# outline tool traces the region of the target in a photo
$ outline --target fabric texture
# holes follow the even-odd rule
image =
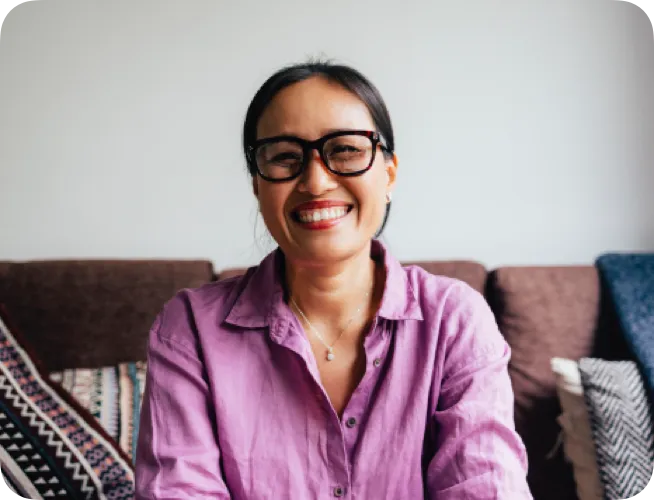
[[[0,261],[0,294],[3,294],[2,290],[3,284],[6,281],[5,278],[9,271],[12,264],[9,262],[4,261]]]
[[[104,432],[91,415],[78,405],[67,394],[48,382],[40,368],[38,360],[28,353],[29,347],[11,323],[5,310],[0,305],[0,468],[9,485],[18,493],[28,498],[103,499],[129,499],[134,497],[134,482],[133,471],[126,456],[120,452],[116,443]]]
[[[607,254],[598,258],[596,264],[602,277],[602,281],[607,290],[617,314],[622,334],[641,368],[650,399],[654,401],[654,253],[650,254]]]
[[[573,466],[575,481],[579,500],[604,500],[604,492],[599,474],[599,469],[596,458],[596,451],[589,416],[584,397],[578,365],[576,361],[560,358],[552,358],[552,369],[556,377],[558,394],[562,409],[562,413],[557,420],[563,431],[563,441],[566,458]]]
[[[287,304],[282,283],[283,254],[277,250],[242,276],[181,292],[168,302],[152,326],[136,463],[137,499],[164,498],[222,499],[275,498],[310,499],[340,497],[368,499],[420,499],[459,500],[463,498],[526,500],[532,498],[526,483],[526,452],[513,423],[513,395],[507,369],[510,351],[483,296],[459,280],[435,276],[414,265],[404,268],[375,240],[371,256],[387,269],[382,301],[364,342],[367,363],[364,375],[339,417],[321,384],[318,363],[300,323]]]
[[[74,368],[97,368],[127,362],[141,361],[145,359],[147,343],[147,333],[162,304],[184,287],[197,287],[212,280],[212,263],[205,261],[168,261],[162,260],[114,261],[72,260],[68,261],[36,261],[11,263],[0,281],[0,303],[4,303],[11,312],[14,322],[34,348],[48,372]]]
[[[651,479],[654,468],[654,437],[652,420],[647,393],[637,366],[633,361],[610,361],[588,358],[580,359],[579,366],[584,396],[588,410],[596,449],[600,475],[607,500],[617,500],[630,498],[641,492]]]
[[[59,384],[74,397],[81,406],[88,410],[128,456],[134,459],[139,426],[140,409],[145,382],[146,362],[135,363],[122,363],[115,367],[107,367],[96,369],[74,369],[51,373],[50,378]]]
[[[575,359],[591,355],[594,349],[600,304],[598,272],[593,266],[569,267],[526,267],[505,267],[492,272],[489,278],[487,297],[496,315],[500,330],[511,348],[512,353],[509,369],[515,397],[515,426],[525,443],[529,459],[529,484],[535,500],[577,500],[576,487],[572,466],[566,461],[563,449],[551,454],[556,445],[560,430],[556,420],[561,411],[556,389],[556,380],[551,368],[551,359],[555,357]]]

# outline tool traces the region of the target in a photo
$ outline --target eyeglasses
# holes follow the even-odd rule
[[[259,175],[264,179],[271,182],[282,182],[291,180],[299,176],[307,167],[314,149],[318,151],[323,162],[329,171],[337,175],[349,177],[361,175],[370,169],[374,162],[377,146],[383,151],[390,152],[378,132],[357,130],[348,130],[330,133],[314,141],[309,141],[293,136],[280,136],[262,139],[254,142],[248,149],[248,160],[256,169]]]

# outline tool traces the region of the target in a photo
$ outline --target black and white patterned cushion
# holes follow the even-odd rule
[[[629,361],[608,361],[590,358],[584,358],[579,361],[579,369],[595,445],[600,476],[607,500],[630,498],[641,492],[651,479],[654,468],[654,432],[649,399],[640,373],[636,363]]]

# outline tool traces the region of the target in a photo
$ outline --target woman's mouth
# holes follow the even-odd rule
[[[343,206],[341,207],[337,207],[314,210],[305,210],[297,212],[297,217],[299,221],[304,223],[338,219],[344,217],[348,212],[348,208]]]
[[[295,222],[308,229],[326,229],[332,227],[346,217],[352,209],[353,205],[339,205],[320,208],[293,210],[292,217]]]

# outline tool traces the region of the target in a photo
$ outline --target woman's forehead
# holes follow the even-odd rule
[[[276,95],[264,111],[257,125],[257,138],[281,135],[292,135],[311,140],[316,139],[334,130],[349,129],[357,129],[374,130],[374,123],[366,104],[356,95],[339,85],[322,78],[314,77],[287,87]]]

